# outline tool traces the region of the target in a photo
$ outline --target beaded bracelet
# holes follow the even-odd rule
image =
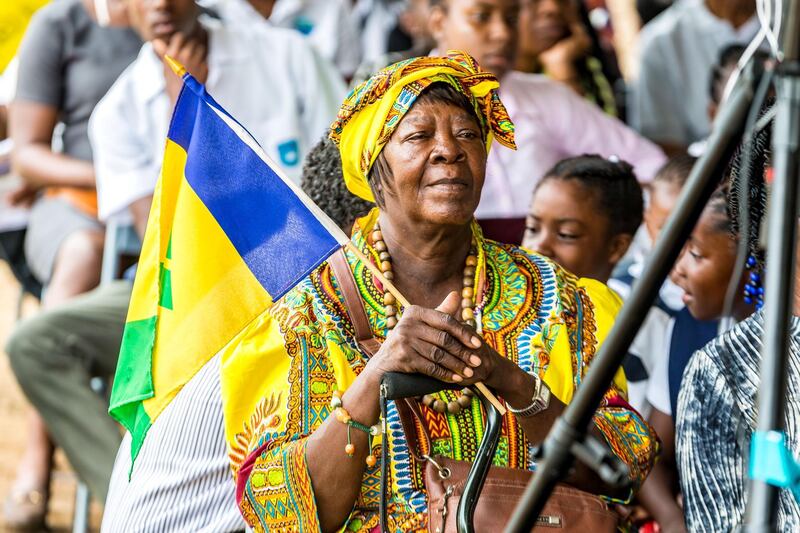
[[[345,447],[345,453],[351,458],[355,452],[355,447],[351,440],[350,428],[354,428],[368,434],[368,444],[370,452],[366,458],[366,463],[368,467],[374,467],[378,460],[372,452],[372,441],[373,437],[381,434],[382,430],[380,423],[370,426],[365,425],[353,420],[349,413],[342,405],[342,393],[336,389],[333,393],[330,404],[338,421],[347,425],[347,444]]]

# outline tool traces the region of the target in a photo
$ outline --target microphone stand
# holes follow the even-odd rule
[[[761,438],[776,437],[782,440],[783,435],[788,363],[790,324],[792,309],[798,212],[798,183],[800,172],[800,1],[788,1],[783,14],[787,22],[782,39],[784,58],[776,72],[776,113],[773,136],[774,179],[772,189],[768,224],[767,269],[765,284],[764,331],[761,359],[757,430],[753,437],[754,445]],[[752,467],[744,529],[749,533],[775,531],[779,488],[766,480],[754,478]],[[757,464],[761,459],[755,453],[751,459],[751,465]]]
[[[600,349],[572,401],[555,423],[542,445],[542,458],[532,479],[505,530],[510,533],[530,533],[556,483],[566,476],[574,461],[577,452],[586,447],[587,431],[593,416],[616,373],[670,270],[697,221],[707,201],[719,183],[742,135],[746,119],[760,75],[751,65],[739,79],[728,101],[722,106],[705,153],[694,166],[673,212],[655,246],[641,277],[634,287],[631,295],[624,305],[607,339]]]

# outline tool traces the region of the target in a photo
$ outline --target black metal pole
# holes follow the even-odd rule
[[[760,374],[761,383],[758,394],[758,414],[757,431],[764,432],[784,429],[785,398],[788,366],[789,340],[795,270],[795,247],[797,232],[798,200],[798,181],[800,174],[800,24],[800,1],[789,1],[783,16],[786,24],[782,39],[784,59],[778,67],[776,79],[776,114],[773,136],[774,177],[771,194],[768,226],[767,269],[765,284],[765,323]],[[750,479],[745,529],[749,533],[775,531],[779,488],[764,482]]]
[[[486,425],[483,437],[479,445],[478,452],[465,482],[461,498],[457,510],[457,533],[475,533],[473,520],[475,509],[498,446],[501,434],[503,418],[499,411],[483,394],[479,389],[475,388],[474,392],[480,398],[486,413]]]
[[[705,205],[724,173],[742,134],[747,113],[752,102],[755,84],[753,69],[748,69],[740,79],[728,102],[722,107],[706,151],[693,168],[675,209],[657,242],[641,277],[634,287],[606,341],[600,349],[581,386],[561,417],[559,417],[543,443],[543,457],[531,482],[528,486],[506,529],[510,533],[529,533],[533,527],[555,484],[566,475],[574,460],[571,450],[574,443],[584,438],[592,418],[659,291]]]

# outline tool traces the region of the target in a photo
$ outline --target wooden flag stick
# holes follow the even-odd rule
[[[382,284],[386,290],[393,294],[398,301],[406,308],[412,306],[409,302],[390,281],[383,274],[380,269],[369,260],[352,242],[348,242],[345,246],[350,251],[359,259]],[[481,382],[476,382],[475,386],[503,416],[506,414],[507,410],[495,395]]]

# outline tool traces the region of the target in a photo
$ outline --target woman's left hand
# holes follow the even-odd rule
[[[518,386],[519,380],[514,378],[526,378],[527,374],[514,363],[500,355],[490,344],[481,339],[481,344],[478,348],[467,347],[470,351],[482,361],[479,365],[471,367],[475,374],[468,379],[464,379],[464,385],[471,385],[480,381],[504,396],[506,391],[513,390]],[[436,310],[457,318],[459,308],[460,298],[457,293],[451,293]]]

